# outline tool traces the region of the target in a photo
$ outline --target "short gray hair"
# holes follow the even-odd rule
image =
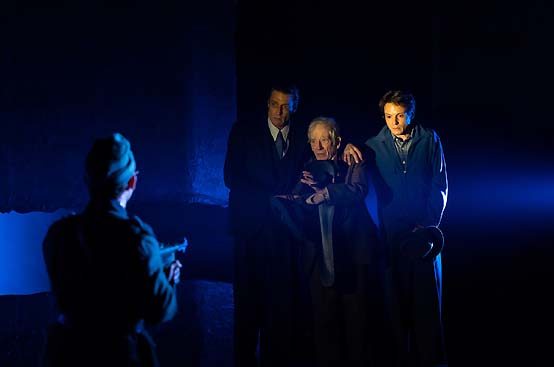
[[[333,118],[321,116],[312,120],[308,128],[308,141],[310,140],[311,134],[314,128],[318,125],[322,125],[326,127],[329,131],[329,135],[333,145],[336,145],[338,136],[340,138],[340,130],[339,126]]]

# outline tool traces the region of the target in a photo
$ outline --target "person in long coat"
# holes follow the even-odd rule
[[[127,213],[126,206],[136,188],[138,172],[129,141],[118,132],[106,137],[95,141],[86,158],[86,179],[90,195],[89,203],[82,213],[65,217],[53,223],[43,241],[43,254],[53,293],[60,314],[57,320],[49,327],[44,356],[44,365],[48,367],[117,365],[122,366],[158,366],[158,360],[155,344],[147,331],[148,327],[170,320],[178,312],[175,286],[179,280],[181,263],[177,260],[166,264],[160,254],[160,246],[151,227],[138,218]]]
[[[377,190],[380,231],[386,249],[385,255],[384,286],[386,293],[386,303],[393,340],[392,358],[395,366],[433,366],[447,363],[443,331],[442,302],[442,272],[441,253],[442,243],[407,241],[409,235],[432,229],[435,234],[441,222],[447,201],[448,185],[445,158],[440,138],[436,132],[415,122],[415,99],[410,92],[396,90],[385,93],[378,104],[386,124],[377,135],[367,140],[366,144],[368,148],[362,156],[375,167],[375,181]],[[355,148],[347,147],[344,153],[344,159],[356,158],[360,152]]]

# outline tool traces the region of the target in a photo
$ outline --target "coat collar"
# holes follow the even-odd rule
[[[393,138],[391,133],[387,126],[385,125],[378,134],[376,138],[380,141],[383,142],[389,141],[393,142]],[[415,143],[421,139],[424,132],[422,128],[419,124],[415,124],[413,128],[413,135],[412,140],[413,138],[412,144]]]

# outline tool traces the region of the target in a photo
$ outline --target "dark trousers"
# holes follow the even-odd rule
[[[315,262],[310,275],[310,290],[312,301],[316,362],[318,367],[345,366],[367,366],[369,358],[368,317],[367,269],[367,265],[352,265],[348,268],[342,269],[335,269],[335,284],[330,287],[322,286],[320,278],[319,263]]]
[[[392,359],[391,366],[429,367],[446,361],[443,336],[441,310],[441,273],[440,254],[435,259],[421,260],[414,261],[402,256],[395,257],[391,265],[386,272],[386,297],[389,322],[393,346],[391,354]]]
[[[260,245],[257,237],[252,239],[235,238],[234,247],[234,280],[233,284],[234,308],[234,352],[235,366],[253,367],[257,365],[257,349],[260,333],[263,324],[265,299],[264,292],[264,282],[265,274],[264,267],[265,249]]]
[[[268,225],[259,235],[250,239],[240,239],[235,241],[234,298],[234,342],[235,366],[246,367],[257,366],[257,347],[259,342],[260,366],[289,366],[300,351],[294,348],[301,344],[307,328],[301,318],[303,313],[302,305],[307,303],[301,300],[301,287],[298,270],[298,247],[287,237],[285,232],[276,227]]]

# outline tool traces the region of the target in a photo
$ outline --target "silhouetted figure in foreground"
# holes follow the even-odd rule
[[[175,285],[179,280],[181,264],[177,261],[163,265],[158,242],[151,228],[136,217],[127,215],[126,206],[136,188],[138,172],[129,141],[120,134],[116,133],[108,137],[95,141],[86,159],[86,182],[89,188],[90,200],[85,210],[80,214],[62,218],[51,226],[43,242],[43,253],[52,288],[60,313],[57,323],[50,326],[45,353],[45,365],[54,367],[67,366],[158,366],[154,343],[145,329],[145,323],[154,325],[171,319],[177,313],[177,303]]]

